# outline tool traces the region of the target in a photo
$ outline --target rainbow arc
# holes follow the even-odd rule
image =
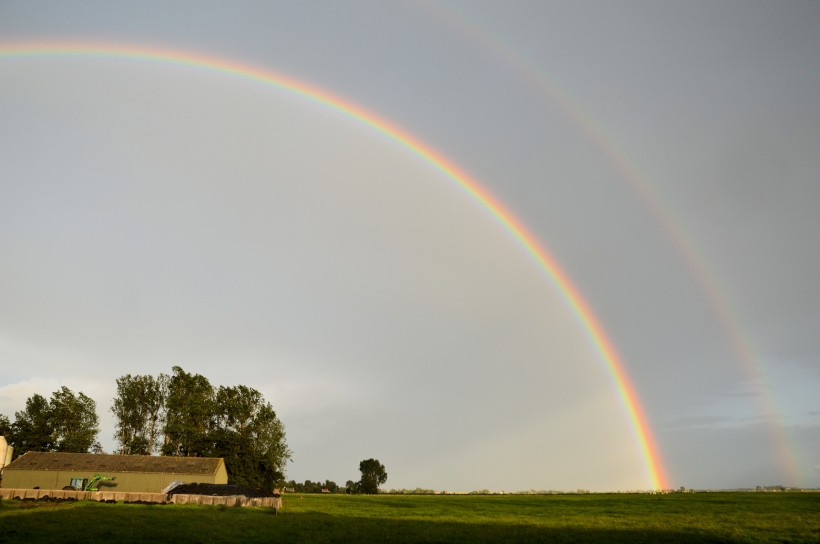
[[[612,377],[629,418],[637,443],[645,462],[647,474],[651,487],[655,489],[667,489],[667,482],[658,448],[653,438],[646,414],[626,371],[625,366],[591,308],[551,254],[501,202],[493,196],[472,177],[430,146],[393,124],[361,107],[323,90],[282,74],[230,60],[173,50],[105,43],[38,42],[28,43],[0,44],[0,59],[82,57],[123,60],[129,59],[195,68],[248,80],[289,92],[328,108],[391,139],[440,171],[451,181],[495,217],[533,259],[560,292],[579,320]]]

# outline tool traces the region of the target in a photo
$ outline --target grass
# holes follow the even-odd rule
[[[396,542],[590,542],[623,543],[671,542],[688,543],[820,543],[820,493],[700,493],[661,495],[577,495],[437,496],[391,495],[367,496],[287,495],[280,516],[267,509],[172,505],[108,504],[103,503],[0,501],[0,542],[231,542]]]

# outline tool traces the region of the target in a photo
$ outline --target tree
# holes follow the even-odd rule
[[[210,455],[224,457],[229,473],[231,483],[255,486],[270,489],[283,480],[285,465],[292,455],[286,444],[284,427],[270,404],[265,400],[260,392],[252,388],[242,385],[233,387],[218,387],[215,399],[215,410],[209,437],[211,446]]]
[[[9,444],[14,444],[13,428],[12,424],[8,418],[4,415],[0,413],[0,436],[3,436]],[[0,459],[0,464],[5,460]]]
[[[162,455],[224,457],[231,483],[271,489],[284,479],[285,466],[292,454],[286,445],[284,427],[269,402],[265,400],[260,392],[248,386],[239,386],[214,388],[203,375],[186,373],[182,368],[175,366],[171,377],[160,373],[159,378],[126,375],[117,380],[117,393],[111,410],[117,418],[117,430],[115,437],[120,444],[122,453],[149,454],[155,450],[155,438],[161,426],[165,441],[160,449]]]
[[[8,418],[4,415],[0,413],[0,436],[4,436],[8,438],[11,434],[12,430],[11,424]]]
[[[169,381],[166,405],[166,417],[164,429],[165,439],[162,449],[163,455],[182,456],[202,456],[209,454],[208,436],[215,407],[214,402],[214,389],[205,377],[198,374],[189,374],[179,367],[173,366],[173,375]]]
[[[387,481],[387,474],[384,466],[377,459],[368,459],[360,462],[359,469],[361,473],[361,479],[358,485],[362,493],[373,494],[378,493],[378,486]]]
[[[128,374],[116,380],[117,386],[117,395],[113,401],[111,411],[116,417],[116,432],[114,437],[120,445],[120,454],[150,454],[159,448],[157,440],[164,421],[166,399],[168,395],[169,376],[161,374],[156,378],[149,376],[132,376]]]
[[[35,394],[27,399],[25,410],[15,413],[15,421],[11,428],[16,456],[21,455],[27,451],[50,451],[83,453],[88,451],[94,446],[96,437],[99,432],[95,401],[81,392],[77,395],[64,385],[60,390],[53,393],[49,402],[41,395]]]
[[[270,488],[284,479],[285,465],[292,455],[286,444],[284,427],[272,407],[257,390],[247,386],[221,387],[214,389],[206,378],[198,374],[190,374],[175,366],[169,382],[166,400],[165,441],[162,450],[164,455],[224,457],[231,483]]]
[[[53,393],[49,406],[52,423],[52,439],[54,451],[63,452],[76,452],[81,453],[88,452],[92,447],[99,432],[99,421],[96,412],[96,405],[95,401],[81,392],[77,396],[68,388],[64,386],[58,391]]]
[[[52,451],[53,441],[53,431],[49,403],[43,395],[35,394],[26,400],[26,406],[24,410],[15,413],[15,421],[12,427],[15,451],[15,456],[21,455],[27,451]]]

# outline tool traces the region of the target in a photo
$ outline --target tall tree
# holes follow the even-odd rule
[[[231,483],[270,488],[284,479],[285,465],[292,455],[286,444],[284,427],[270,403],[266,401],[259,391],[244,385],[214,388],[204,376],[188,373],[176,365],[170,377],[162,374],[156,380],[150,376],[125,375],[117,380],[117,393],[111,410],[117,419],[115,439],[119,442],[122,453],[152,453],[156,428],[161,428],[165,438],[160,450],[163,455],[221,457],[225,459]]]
[[[95,402],[81,391],[78,395],[65,386],[53,393],[49,402],[41,395],[35,394],[27,399],[25,410],[15,413],[15,421],[11,426],[15,454],[19,456],[28,451],[88,452],[95,444],[95,440],[99,431],[99,425]]]
[[[387,478],[387,474],[384,466],[377,460],[371,458],[360,462],[361,479],[359,483],[359,488],[363,493],[372,494],[378,493],[378,486],[386,482]]]
[[[88,452],[92,447],[99,432],[99,422],[97,414],[95,401],[81,392],[77,396],[68,388],[64,386],[58,391],[54,392],[49,404],[53,433],[52,437],[54,451],[63,452]]]
[[[0,414],[0,436],[4,436],[9,444],[13,444],[13,431],[12,424],[6,415]]]
[[[165,439],[162,449],[163,455],[182,456],[199,456],[208,455],[212,449],[209,445],[209,433],[215,408],[214,389],[205,377],[198,374],[189,374],[178,366],[174,366],[169,382],[166,404],[166,417],[164,429]]]
[[[165,422],[166,412],[166,403],[168,396],[170,379],[168,375],[160,373],[158,377],[149,382],[146,389],[146,411],[148,415],[147,439],[148,443],[147,449],[149,453],[160,449],[160,445],[158,441],[163,426]]]
[[[233,387],[218,387],[215,399],[215,409],[210,436],[212,449],[210,455],[224,457],[229,473],[231,483],[256,486],[270,489],[284,478],[285,464],[292,454],[286,445],[284,427],[270,404],[263,397],[259,391],[249,387],[240,385]]]
[[[117,395],[114,399],[111,410],[116,418],[116,432],[114,437],[120,445],[120,454],[152,454],[157,448],[157,439],[164,421],[166,400],[168,393],[168,376],[162,373],[156,378],[149,375],[144,376],[127,374],[116,380],[117,386]]]
[[[24,410],[15,413],[15,421],[13,425],[13,432],[15,452],[15,456],[21,455],[27,451],[52,451],[53,443],[53,429],[49,403],[41,394],[34,394],[26,400],[26,405]]]

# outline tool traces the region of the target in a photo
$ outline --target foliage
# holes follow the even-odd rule
[[[164,424],[166,399],[168,395],[169,376],[161,373],[156,379],[152,376],[132,376],[128,374],[117,379],[117,395],[113,400],[111,411],[116,417],[116,432],[114,436],[120,446],[120,454],[151,454],[159,449],[158,437]]]
[[[303,483],[299,483],[292,480],[284,484],[286,489],[291,492],[304,493],[344,493],[345,489],[340,487],[336,482],[329,480],[312,482],[311,480],[307,480]]]
[[[94,445],[96,436],[99,432],[99,421],[96,412],[96,405],[95,401],[81,392],[77,396],[69,389],[64,386],[58,391],[53,393],[49,406],[52,422],[54,451],[63,452],[89,452]]]
[[[189,374],[178,366],[173,366],[173,376],[170,378],[166,403],[165,442],[162,448],[163,455],[182,456],[207,456],[209,450],[208,443],[208,433],[215,406],[214,390],[207,378],[198,374]]]
[[[96,437],[99,431],[95,401],[81,392],[77,396],[68,388],[64,386],[52,394],[49,402],[41,395],[35,394],[27,399],[25,409],[15,413],[15,422],[11,425],[9,442],[15,447],[15,457],[28,451],[87,452],[96,446]]]
[[[371,458],[360,462],[359,469],[361,473],[361,479],[358,485],[358,491],[367,494],[374,494],[378,493],[378,486],[387,481],[387,474],[384,466],[377,460]]]
[[[11,437],[11,423],[7,417],[0,413],[0,436],[5,436],[7,440]]]
[[[220,386],[216,393],[215,408],[209,433],[212,455],[224,458],[229,471],[229,476],[232,483],[272,489],[276,483],[283,480],[286,461],[290,459],[291,453],[286,444],[285,439],[284,427],[272,407],[257,390],[246,386],[226,387]]]
[[[150,453],[158,449],[165,455],[219,457],[225,458],[230,483],[270,489],[284,478],[285,465],[292,455],[286,444],[284,427],[270,403],[266,401],[259,391],[244,385],[214,388],[205,376],[189,373],[175,365],[172,376],[161,374],[158,378],[126,375],[117,380],[118,394],[111,408],[118,422],[116,439],[121,443],[123,453]],[[165,435],[161,449],[153,447],[160,432]]]
[[[398,543],[429,542],[564,542],[637,543],[676,542],[686,544],[720,542],[732,544],[755,543],[815,543],[820,532],[820,493],[680,493],[668,495],[591,494],[585,495],[495,495],[489,496],[439,495],[386,495],[370,496],[322,495],[284,496],[283,510],[277,517],[266,509],[244,508],[221,509],[205,506],[74,503],[36,503],[25,501],[0,501],[0,539],[4,542],[188,542],[340,542],[363,543],[388,541]]]
[[[53,445],[53,430],[48,401],[42,395],[34,394],[26,400],[25,410],[15,413],[15,420],[12,433],[15,450],[14,455],[18,456],[29,450],[36,451],[52,451]]]
[[[157,377],[126,374],[116,380],[117,390],[111,409],[116,419],[116,438],[122,454],[151,454],[159,450],[163,455],[221,457],[225,459],[230,483],[271,489],[284,479],[285,466],[292,454],[286,443],[284,426],[271,405],[259,391],[244,385],[214,388],[206,377],[186,372],[176,365],[171,376],[161,374]],[[102,447],[95,440],[99,431],[95,402],[81,392],[77,395],[63,386],[49,401],[37,393],[27,400],[25,410],[16,413],[16,422],[10,423],[7,417],[0,415],[0,431],[14,447],[17,457],[27,451],[102,452]]]

